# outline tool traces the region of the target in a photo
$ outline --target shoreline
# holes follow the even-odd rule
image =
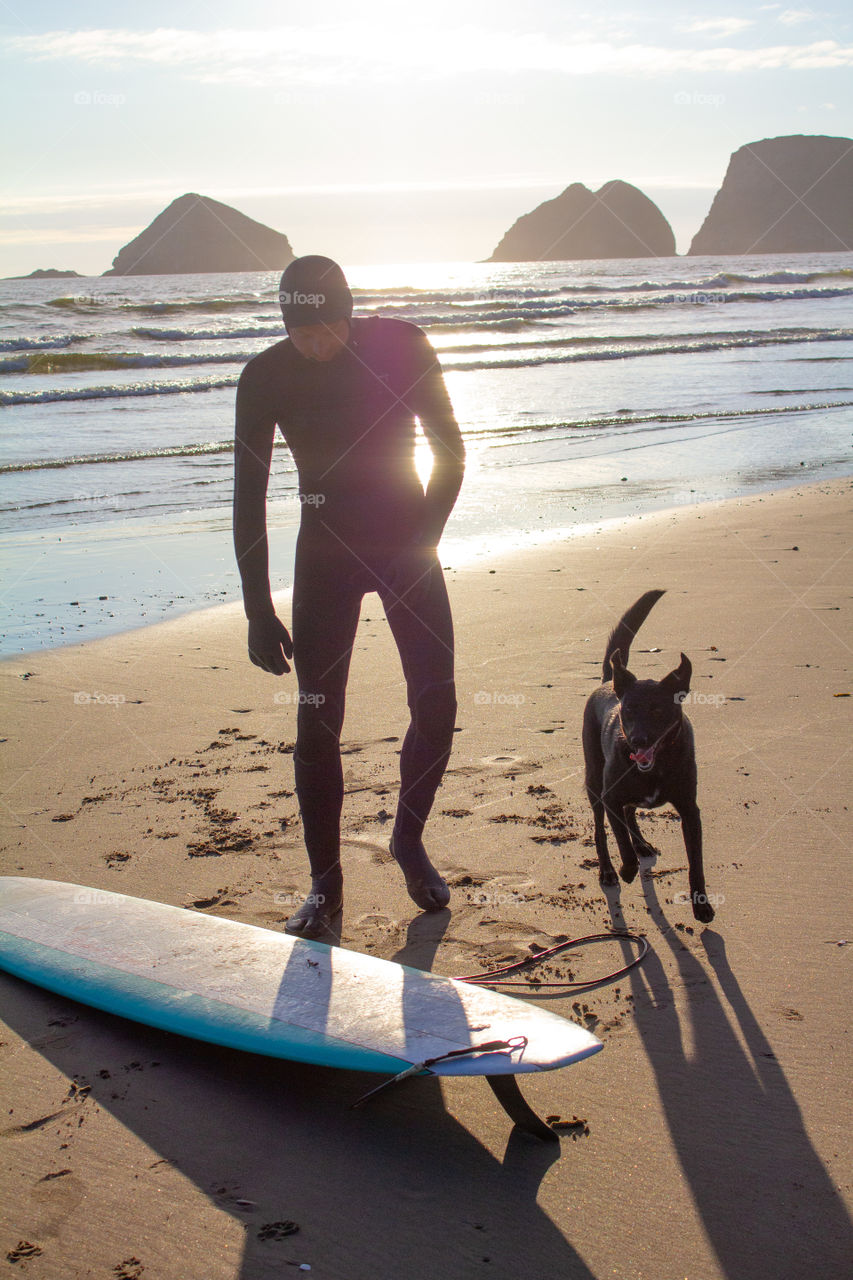
[[[45,578],[32,617],[17,626],[8,625],[0,641],[0,662],[135,632],[227,605],[242,608],[231,538],[230,513],[212,509],[186,513],[162,526],[128,521],[121,526],[81,525],[56,535],[34,530],[6,541],[4,552],[7,563],[7,607],[11,619],[27,599],[22,587],[33,567],[53,551],[78,570],[71,582],[66,567]],[[466,511],[462,521],[467,533],[454,535],[454,515],[438,552],[443,565],[463,570],[488,559],[514,555],[590,536],[593,532],[670,513],[745,501],[814,485],[845,484],[846,474],[807,479],[792,474],[757,488],[754,482],[743,483],[738,493],[657,506],[655,494],[641,493],[630,498],[634,510],[618,514],[618,505],[627,505],[628,495],[617,488],[609,500],[603,499],[604,515],[571,525],[552,524],[541,529],[517,527],[501,536],[484,516],[476,516],[480,495],[465,495],[474,512]],[[286,581],[272,590],[274,599],[288,598],[299,515],[282,524],[286,512],[279,503],[269,516],[271,578]],[[128,584],[141,563],[147,563],[149,584],[131,588],[142,592],[142,600],[112,595],[102,575],[117,574]],[[57,610],[48,623],[52,644],[14,647],[44,625],[35,621],[52,610]],[[537,490],[525,492],[527,523],[546,518],[534,510]],[[559,503],[568,506],[572,497],[582,504],[584,490],[555,490]],[[148,622],[133,616],[137,606],[155,614]],[[205,583],[197,603],[183,604],[188,595],[199,592],[199,582]],[[128,548],[136,547],[137,565],[126,564]],[[152,584],[164,576],[172,582],[171,588]],[[236,585],[230,589],[216,585],[228,578]],[[547,512],[555,518],[554,493]],[[74,596],[60,605],[59,596]],[[512,501],[511,487],[504,500]]]
[[[0,1058],[8,1084],[7,1163],[0,1175],[8,1245],[26,1241],[42,1252],[26,1265],[39,1280],[113,1271],[126,1259],[165,1280],[246,1280],[304,1263],[333,1280],[420,1274],[494,1276],[676,1276],[710,1280],[842,1273],[850,1245],[849,1128],[844,1128],[850,973],[849,910],[842,879],[853,834],[849,804],[852,480],[665,512],[447,573],[457,633],[459,707],[454,751],[427,830],[427,849],[452,888],[451,910],[429,917],[414,907],[387,849],[406,714],[404,682],[381,607],[366,599],[354,651],[344,734],[344,946],[443,974],[469,973],[530,954],[531,947],[616,928],[646,934],[651,954],[616,985],[550,997],[547,1007],[595,1031],[605,1048],[586,1064],[526,1079],[523,1092],[537,1112],[585,1122],[552,1153],[514,1133],[481,1080],[414,1080],[360,1111],[349,1107],[377,1079],[228,1052],[93,1011],[0,973],[3,1019]],[[0,663],[9,693],[2,871],[101,887],[279,930],[309,881],[290,762],[297,713],[293,676],[275,680],[247,662],[242,614],[234,603],[124,634]],[[641,829],[659,850],[633,882],[604,894],[597,880],[579,734],[584,701],[599,681],[606,636],[630,602],[652,587],[667,588],[631,648],[630,670],[657,679],[689,655],[708,889],[718,908],[712,927],[698,927],[685,903],[686,861],[678,823],[667,808],[639,815]],[[620,956],[603,947],[570,952],[576,979],[614,967]],[[300,1230],[278,1242],[264,1228],[289,1220]]]

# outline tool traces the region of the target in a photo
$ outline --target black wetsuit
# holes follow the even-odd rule
[[[240,376],[237,411],[267,419],[272,412],[297,465],[302,513],[295,561],[292,638],[300,694],[294,774],[313,875],[320,875],[337,861],[343,784],[339,745],[350,660],[363,594],[378,591],[401,657],[411,717],[401,754],[401,790],[396,827],[400,834],[420,836],[450,754],[455,714],[452,620],[441,566],[433,553],[419,598],[395,594],[384,581],[390,561],[421,539],[427,514],[424,490],[415,468],[415,416],[429,435],[461,441],[436,357],[422,330],[407,322],[377,317],[352,321],[348,344],[329,362],[314,362],[301,356],[287,339],[253,358]]]

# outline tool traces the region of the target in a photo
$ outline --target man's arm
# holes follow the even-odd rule
[[[434,351],[424,334],[418,340],[418,364],[416,379],[406,397],[407,402],[416,414],[432,451],[433,467],[426,491],[424,520],[419,535],[422,545],[434,548],[438,546],[444,527],[455,504],[463,480],[465,467],[465,446],[446,389],[441,369]]]
[[[273,414],[252,386],[252,373],[246,368],[238,383],[235,437],[235,473],[233,519],[234,544],[243,592],[244,608],[249,624],[249,656],[254,664],[275,674],[282,674],[290,669],[286,660],[293,655],[289,633],[276,616],[270,593],[266,512],[266,499],[276,423]]]
[[[387,572],[387,585],[412,607],[417,607],[419,599],[428,589],[431,574],[437,566],[437,549],[443,530],[456,501],[464,475],[465,453],[463,440],[448,397],[439,363],[426,336],[418,330],[411,370],[412,381],[404,397],[408,406],[417,416],[432,451],[433,465],[424,500],[422,520],[411,543],[402,548]]]

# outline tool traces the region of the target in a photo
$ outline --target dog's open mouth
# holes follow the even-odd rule
[[[646,748],[640,748],[630,754],[630,759],[636,763],[638,769],[643,772],[649,771],[654,766],[656,751],[656,744]]]

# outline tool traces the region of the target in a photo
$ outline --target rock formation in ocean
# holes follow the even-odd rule
[[[580,183],[574,183],[554,199],[545,202],[516,221],[497,246],[489,261],[527,261],[672,256],[675,252],[675,241],[671,227],[656,205],[633,185],[614,179],[594,193]]]
[[[84,278],[76,271],[69,269],[63,269],[50,268],[46,269],[36,269],[26,275],[10,277],[6,277],[6,279],[47,279],[70,278],[74,277],[79,278]]]
[[[176,199],[163,211],[133,240],[122,248],[105,276],[140,275],[213,272],[282,270],[294,256],[286,236],[254,220],[225,204],[191,192]]]
[[[853,139],[840,137],[795,135],[766,139],[747,144],[733,153],[722,185],[701,228],[691,243],[689,255],[824,252],[853,250]]]

